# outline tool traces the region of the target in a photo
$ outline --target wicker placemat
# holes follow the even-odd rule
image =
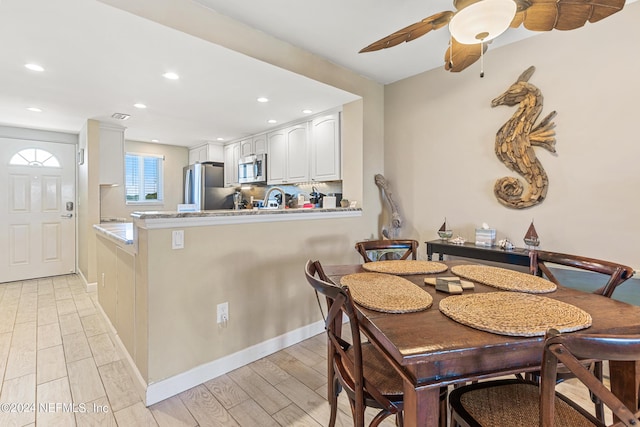
[[[463,278],[477,282],[503,290],[516,291],[530,293],[547,293],[555,291],[557,287],[554,283],[537,276],[503,268],[478,265],[459,265],[451,268],[451,272]]]
[[[397,275],[429,274],[434,273],[438,273],[446,271],[448,268],[445,264],[431,261],[407,260],[386,260],[366,263],[362,265],[363,269],[372,272],[385,273]]]
[[[439,308],[442,313],[460,323],[478,329],[502,335],[521,336],[543,336],[549,328],[554,328],[562,332],[570,332],[590,327],[592,321],[591,316],[583,310],[572,305],[546,297],[517,292],[491,292],[486,293],[450,296],[440,301]]]
[[[344,286],[348,286],[355,302],[362,306],[373,310],[390,313],[404,313],[420,311],[429,308],[433,302],[431,295],[416,285],[406,279],[392,275],[377,273],[358,273],[342,276],[340,283]]]

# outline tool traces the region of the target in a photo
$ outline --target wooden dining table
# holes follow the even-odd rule
[[[438,427],[440,387],[511,374],[540,370],[543,341],[541,336],[529,337],[501,335],[480,330],[458,323],[441,313],[438,308],[441,300],[449,296],[424,283],[424,277],[454,276],[448,271],[444,273],[429,275],[411,275],[403,277],[423,288],[433,297],[433,305],[425,310],[411,313],[393,314],[376,311],[357,306],[362,332],[385,356],[402,377],[404,384],[404,423],[406,427],[419,426]],[[593,294],[557,285],[557,290],[544,296],[573,305],[589,313],[592,318],[592,326],[581,331],[585,333],[624,334],[640,334],[640,307]],[[638,387],[640,383],[640,363],[610,361],[610,378],[612,391],[632,410],[638,407]],[[364,272],[361,265],[329,265],[324,267],[325,273],[338,285],[342,276],[354,273]],[[495,288],[475,282],[475,289],[464,293],[496,292]],[[449,267],[460,264],[471,264],[464,261],[445,261]]]

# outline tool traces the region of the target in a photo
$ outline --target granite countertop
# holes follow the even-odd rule
[[[107,223],[95,224],[94,223],[93,228],[102,234],[126,245],[133,245],[133,224],[130,222],[122,223],[124,222],[105,222]]]
[[[252,217],[270,215],[318,214],[325,213],[338,213],[361,212],[362,208],[298,208],[276,209],[261,209],[225,210],[198,211],[194,212],[160,211],[146,211],[134,212],[130,215],[136,219],[144,220],[151,219],[195,218],[216,217]]]

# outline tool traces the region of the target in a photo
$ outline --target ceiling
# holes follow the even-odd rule
[[[220,138],[227,141],[264,131],[304,117],[303,108],[321,112],[358,98],[354,95],[248,57],[93,0],[0,0],[0,124],[77,133],[88,118],[109,121],[113,113],[131,114],[131,118],[123,123],[127,139],[193,146]],[[298,0],[184,0],[198,3],[381,83],[386,84],[432,69],[442,67],[449,36],[446,28],[432,32],[412,42],[376,52],[357,54],[361,48],[401,28],[440,11],[454,9],[450,0],[326,0],[313,2]],[[536,34],[523,29],[510,29],[491,43],[488,53],[501,46]],[[38,63],[46,69],[41,74],[24,68],[25,63]],[[179,80],[171,81],[161,77],[165,71],[174,71],[181,75]],[[268,104],[255,102],[260,95],[269,98]],[[41,108],[42,112],[32,112],[25,109],[33,106]],[[141,110],[132,106],[143,102],[148,108]],[[267,124],[268,118],[277,120],[277,124]]]
[[[447,10],[455,11],[452,0],[325,0],[321,1],[277,0],[262,1],[250,0],[193,0],[214,10],[323,57],[383,84],[391,83],[444,65],[444,57],[449,41],[449,33],[447,27],[429,33],[414,41],[376,52],[358,54],[360,49],[398,30],[436,13]],[[511,29],[493,41],[489,50],[537,34],[524,29]]]
[[[357,96],[144,19],[94,0],[0,0],[0,125],[6,125],[78,133],[88,119],[116,122],[126,127],[126,139],[186,146],[193,146],[222,138],[226,141],[261,132],[305,116],[303,108],[318,113],[355,100]],[[37,63],[46,69],[43,73],[25,69],[26,63]],[[172,70],[180,75],[180,80],[166,80],[161,74]],[[127,121],[117,121],[109,117],[114,113],[131,114]],[[135,109],[134,103],[145,103],[146,109]],[[257,97],[268,97],[268,103],[256,102]],[[41,112],[27,111],[29,107],[41,108]],[[276,124],[266,123],[271,119],[277,120]]]

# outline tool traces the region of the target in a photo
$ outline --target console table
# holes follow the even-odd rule
[[[496,246],[488,247],[477,246],[473,243],[466,242],[463,244],[454,244],[444,240],[436,240],[426,242],[428,260],[432,260],[433,253],[438,253],[441,262],[444,254],[461,257],[478,259],[502,263],[524,266],[530,266],[529,249],[515,248],[511,250],[502,249]]]

